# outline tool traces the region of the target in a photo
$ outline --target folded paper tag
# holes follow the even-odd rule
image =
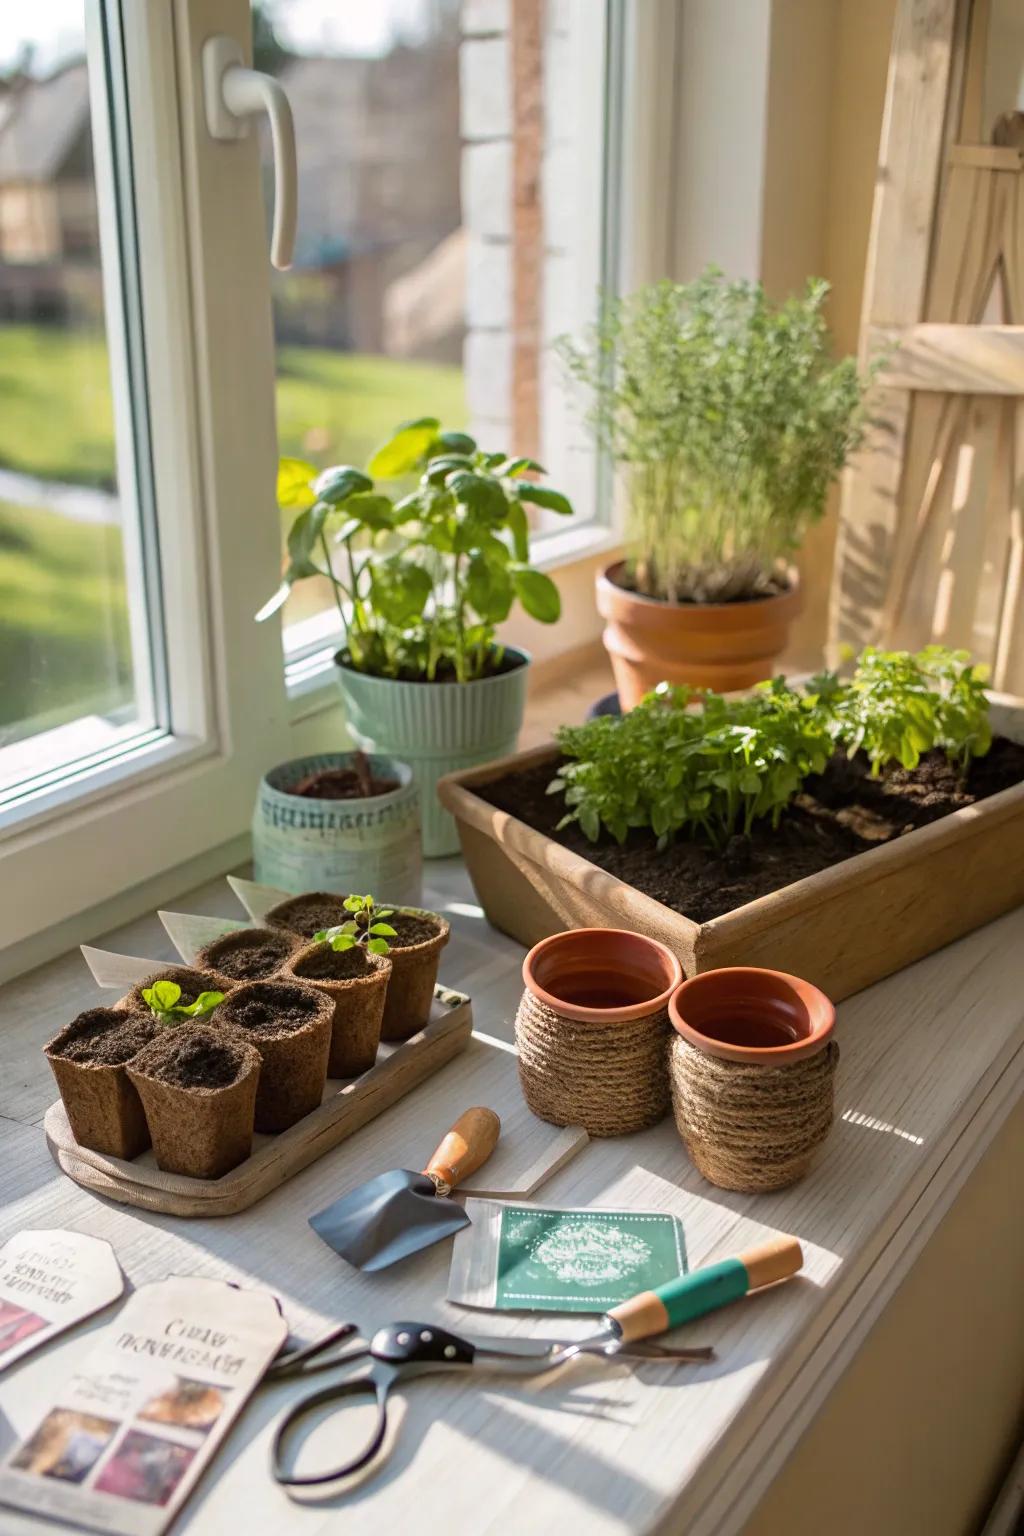
[[[641,1291],[655,1287],[687,1271],[682,1221],[666,1213],[588,1207],[560,1209],[468,1199],[465,1206],[472,1223],[456,1235],[449,1278],[448,1299],[462,1305],[504,1310],[599,1313]]]
[[[286,1324],[274,1297],[269,1292],[239,1289],[217,1280],[175,1277],[139,1288],[100,1337],[79,1371],[57,1389],[48,1412],[0,1466],[0,1503],[116,1536],[156,1536],[169,1525],[287,1336]]]
[[[26,1230],[10,1238],[0,1251],[0,1370],[120,1297],[124,1288],[124,1278],[110,1244],[104,1241],[69,1229]]]

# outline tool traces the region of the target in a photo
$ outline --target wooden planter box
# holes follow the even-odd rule
[[[438,794],[456,819],[466,863],[490,923],[528,946],[556,931],[582,926],[624,927],[661,939],[677,953],[687,975],[733,964],[763,965],[806,977],[837,1001],[917,960],[1024,902],[1024,783],[701,924],[691,921],[482,799],[475,787],[558,755],[553,743],[441,779]],[[992,722],[997,733],[1024,743],[1024,698],[994,697]]]

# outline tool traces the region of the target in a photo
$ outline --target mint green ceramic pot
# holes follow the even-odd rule
[[[459,842],[454,820],[437,800],[436,783],[445,774],[491,761],[515,751],[524,711],[530,656],[525,652],[508,646],[504,655],[517,663],[499,675],[464,684],[412,682],[377,677],[355,671],[339,662],[337,672],[351,734],[363,748],[393,755],[409,765],[420,791],[423,851],[428,858],[458,853]]]

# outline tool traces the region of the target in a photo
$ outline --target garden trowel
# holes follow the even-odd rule
[[[466,1110],[448,1131],[422,1172],[398,1169],[379,1174],[310,1218],[310,1224],[323,1240],[353,1266],[368,1272],[382,1269],[454,1233],[471,1222],[463,1208],[448,1198],[460,1181],[480,1168],[494,1150],[500,1131],[500,1118],[489,1108],[477,1107]]]

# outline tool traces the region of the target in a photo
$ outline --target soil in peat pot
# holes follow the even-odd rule
[[[355,752],[350,766],[322,769],[309,774],[287,790],[288,794],[322,800],[338,800],[372,798],[394,792],[399,788],[398,780],[375,777],[369,758],[363,752]]]
[[[555,830],[565,810],[562,797],[545,793],[561,762],[555,758],[475,787],[480,797],[661,903],[696,922],[704,923],[884,842],[928,824],[1024,780],[1024,746],[998,737],[987,755],[972,763],[964,784],[956,767],[940,752],[927,753],[915,770],[892,769],[873,780],[866,759],[837,753],[823,774],[809,779],[774,831],[767,821],[756,824],[750,838],[737,838],[720,854],[704,844],[678,841],[659,853],[650,831],[633,831],[621,846],[606,834],[592,844],[577,825]]]
[[[171,964],[154,972],[136,985],[128,995],[128,1006],[133,1011],[150,1014],[149,1006],[142,997],[142,992],[151,988],[159,981],[170,981],[181,987],[180,1005],[191,1006],[203,991],[222,990],[218,985],[217,978],[209,973],[196,968]]]
[[[396,911],[383,921],[395,929],[396,937],[389,937],[387,941],[391,949],[403,949],[427,942],[437,937],[440,930],[440,923],[434,918]]]
[[[242,982],[266,979],[275,973],[294,950],[297,941],[281,930],[256,929],[252,930],[240,930],[224,935],[201,950],[198,957],[199,963],[232,980]]]
[[[323,995],[306,987],[282,982],[275,982],[263,987],[248,988],[228,999],[218,1012],[218,1023],[238,1025],[253,1037],[269,1037],[292,1033],[303,1028],[322,1014],[324,1007]]]
[[[363,947],[357,945],[347,950],[335,951],[326,943],[322,943],[304,957],[295,971],[302,981],[345,981],[370,975],[374,968]]]
[[[267,912],[264,920],[269,927],[285,930],[311,940],[316,933],[341,924],[352,916],[344,908],[344,895],[322,892],[310,892],[293,897],[279,903]]]
[[[192,1027],[182,1030],[172,1027],[166,1029],[147,1051],[143,1063],[146,1073],[161,1082],[180,1088],[224,1088],[234,1082],[246,1068],[246,1047],[217,1037],[208,1029]]]
[[[155,1035],[159,1027],[155,1019],[118,1012],[101,1007],[85,1011],[63,1031],[58,1043],[51,1043],[51,1054],[73,1062],[105,1066],[122,1065],[132,1059]]]

